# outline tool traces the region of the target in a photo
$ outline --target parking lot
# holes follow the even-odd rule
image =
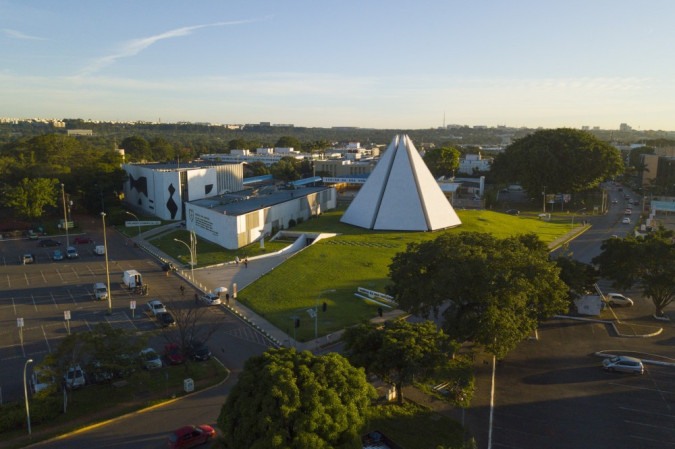
[[[93,285],[97,282],[106,283],[105,257],[94,254],[94,244],[78,245],[79,258],[53,261],[50,256],[54,248],[40,248],[37,242],[29,240],[0,241],[0,260],[2,268],[0,279],[0,395],[3,402],[22,399],[22,372],[24,362],[31,357],[37,364],[47,354],[55,349],[59,343],[68,333],[88,330],[100,322],[108,322],[114,326],[139,331],[157,330],[159,326],[157,321],[142,314],[146,301],[152,297],[159,297],[166,301],[180,300],[179,285],[185,284],[181,279],[173,276],[167,278],[157,262],[148,258],[140,249],[125,245],[125,239],[116,234],[108,234],[109,266],[112,300],[112,314],[108,314],[108,300],[95,300]],[[149,296],[139,296],[121,285],[121,272],[132,268],[140,271],[149,290]],[[27,265],[20,264],[20,256],[31,252],[35,257],[35,263]],[[131,301],[136,301],[137,308],[134,312],[130,308]],[[65,247],[65,238],[54,238],[62,242],[61,249]]]
[[[674,356],[673,339],[675,334],[670,326],[661,336],[648,339],[617,337],[606,324],[560,320],[553,320],[542,325],[538,333],[539,339],[525,342],[497,366],[492,444],[496,448],[576,448],[580,447],[647,448],[675,447],[675,367],[646,364],[644,376],[605,372],[601,367],[602,359],[594,354],[598,351],[635,351],[647,358],[646,353]]]

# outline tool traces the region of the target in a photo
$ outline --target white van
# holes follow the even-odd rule
[[[103,245],[96,245],[94,249],[94,253],[97,255],[105,255],[105,246]]]
[[[135,270],[127,270],[123,272],[123,282],[125,286],[129,289],[142,286],[142,277],[140,273]]]
[[[106,284],[98,282],[100,283],[95,283],[93,287],[94,295],[96,300],[106,300],[108,296],[108,292],[107,289]]]

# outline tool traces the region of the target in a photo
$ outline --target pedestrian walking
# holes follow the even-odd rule
[[[248,266],[248,260],[246,257],[243,262],[246,269]]]
[[[198,304],[199,302],[199,298],[197,293],[194,294],[195,303]]]
[[[180,285],[179,290],[180,288],[181,296],[183,296],[185,291],[185,287],[182,285]]]

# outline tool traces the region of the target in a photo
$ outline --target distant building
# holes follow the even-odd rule
[[[70,136],[90,136],[94,135],[92,130],[84,129],[68,129],[67,131],[67,135]]]
[[[461,158],[459,162],[458,173],[470,174],[474,174],[476,172],[486,172],[490,170],[493,159],[491,158],[487,158],[483,159],[480,152],[477,154],[466,154],[464,158]]]

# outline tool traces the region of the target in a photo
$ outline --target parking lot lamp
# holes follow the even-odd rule
[[[110,282],[109,265],[107,244],[107,240],[105,219],[106,215],[105,212],[101,212],[102,221],[103,227],[104,249],[105,262],[106,270],[107,286],[108,292],[107,291],[108,305],[108,314],[111,315],[112,313],[112,306],[111,289]]]
[[[321,291],[315,300],[314,316],[315,324],[315,341],[318,337],[318,306],[319,300],[324,293],[331,293],[337,291],[334,289],[331,289],[327,290]]]
[[[33,363],[33,359],[28,359],[25,363],[23,373],[23,377],[25,404],[26,411],[27,417],[27,426],[29,437],[31,434],[31,424],[29,406],[27,386],[27,368],[28,364]]]
[[[586,207],[584,207],[574,212],[572,216],[572,222],[571,224],[573,229],[574,227],[574,223],[575,215],[578,214],[578,213],[586,210]]]
[[[61,184],[62,198],[64,213],[64,226],[66,233],[66,247],[70,246],[69,245],[69,236],[68,229],[67,210],[66,201],[65,196],[64,185],[63,183]]]
[[[190,253],[191,276],[193,283],[194,281],[194,259],[193,248],[185,242],[179,239],[175,238],[174,237],[174,241],[179,242],[185,245],[188,249]]]
[[[138,238],[140,244],[141,230],[140,225],[140,221],[136,215],[129,211],[125,211],[125,213],[132,216],[136,219],[138,227]]]

